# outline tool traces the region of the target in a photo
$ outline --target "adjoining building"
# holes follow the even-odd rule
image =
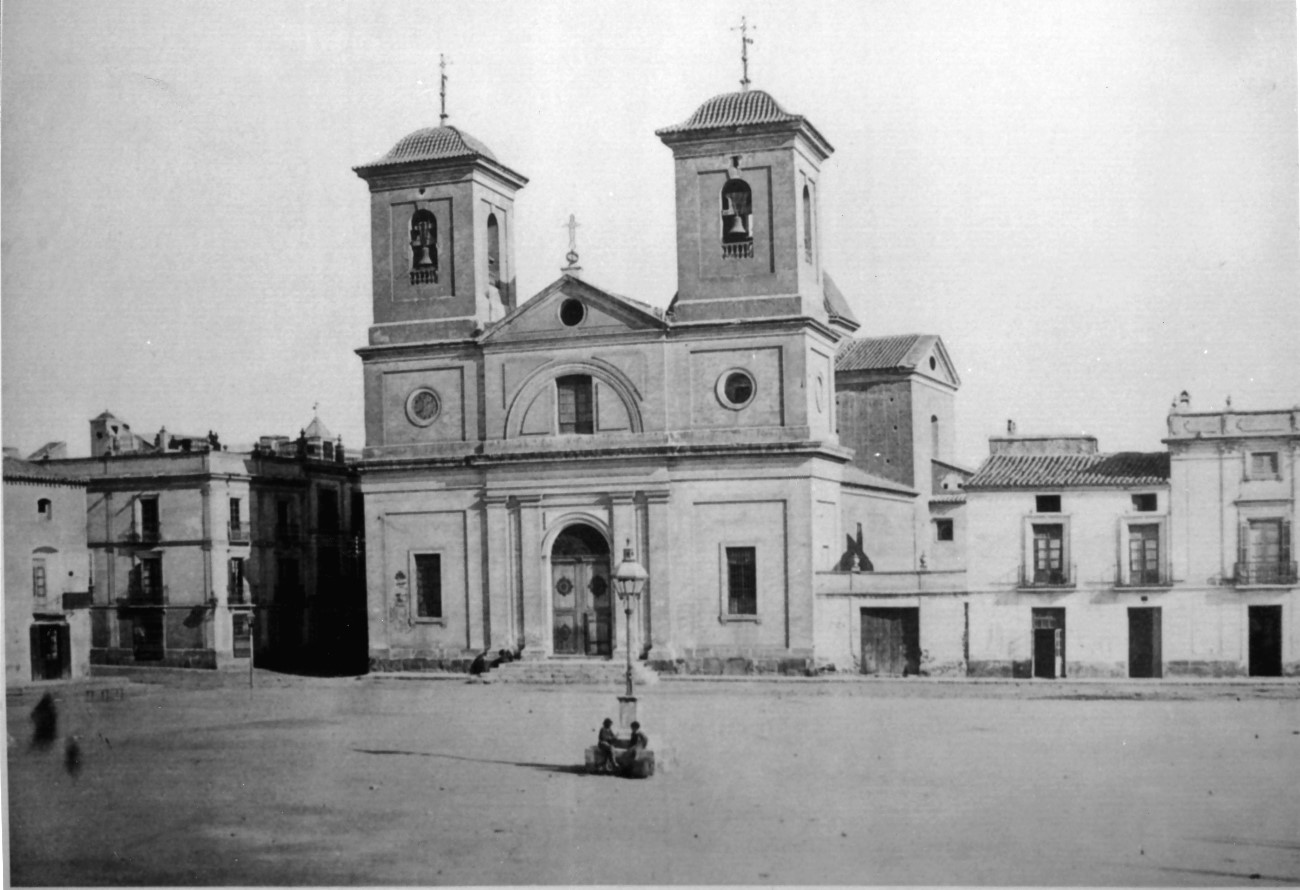
[[[1167,452],[1101,454],[1091,436],[1008,436],[990,438],[990,456],[965,486],[968,518],[968,673],[973,676],[1059,677],[1300,676],[1300,589],[1297,585],[1293,526],[1300,433],[1300,410],[1194,413],[1185,394],[1168,416]]]
[[[4,498],[4,542],[5,657],[6,683],[81,678],[89,675],[90,630],[89,609],[92,589],[92,564],[86,542],[87,480],[54,472],[40,464],[20,459],[6,451],[3,464]]]
[[[95,664],[239,669],[256,654],[257,664],[292,669],[364,671],[365,647],[361,504],[355,468],[317,417],[298,437],[268,436],[248,450],[225,450],[215,434],[183,435],[160,430],[152,440],[131,432],[129,426],[106,411],[91,421],[91,458],[48,459],[38,465],[46,472],[82,479],[89,499],[80,511],[82,541],[90,546],[96,583],[90,608],[90,661]],[[44,455],[65,453],[56,447]]]

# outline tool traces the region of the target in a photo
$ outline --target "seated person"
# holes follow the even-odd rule
[[[640,731],[640,722],[633,721],[631,725],[632,735],[628,742],[622,744],[627,750],[618,756],[618,767],[626,774],[631,774],[635,763],[646,756],[645,753],[648,747],[648,737]]]
[[[598,735],[598,748],[603,760],[597,763],[597,768],[604,772],[611,773],[616,770],[616,756],[613,749],[626,747],[626,743],[619,739],[612,728],[612,722],[611,718],[606,718]]]

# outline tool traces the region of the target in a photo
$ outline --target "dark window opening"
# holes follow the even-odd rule
[[[586,309],[584,305],[580,300],[574,299],[565,299],[561,305],[559,314],[561,322],[566,326],[571,327],[579,325],[585,319],[586,313]]]
[[[278,603],[286,605],[300,605],[304,597],[300,581],[299,562],[297,558],[283,557],[277,560],[277,580],[276,599]]]
[[[593,396],[593,385],[591,377],[584,375],[572,375],[557,378],[558,414],[559,434],[590,434],[594,433]]]
[[[1155,512],[1157,509],[1157,496],[1155,493],[1133,494],[1132,499],[1133,509],[1138,512]]]
[[[411,258],[410,281],[412,285],[418,284],[437,283],[438,277],[437,221],[432,212],[421,208],[413,214],[410,224],[410,240]]]
[[[317,499],[317,528],[319,532],[332,534],[339,532],[339,504],[338,493],[335,489],[318,488]]]
[[[951,519],[935,519],[936,536],[936,540],[942,542],[949,542],[954,540],[954,521]]]
[[[498,285],[500,278],[500,241],[499,226],[495,214],[489,214],[487,223],[488,282],[492,285]]]
[[[417,616],[421,618],[441,618],[441,577],[440,554],[417,554],[414,558],[415,563]]]
[[[753,258],[753,234],[752,191],[744,181],[739,179],[732,179],[725,184],[721,192],[721,211],[720,220],[723,257],[730,259]]]
[[[726,547],[728,597],[728,615],[756,615],[756,550],[752,547]]]
[[[52,517],[52,501],[47,498],[40,498],[37,503],[38,514],[40,518],[49,521]]]
[[[163,605],[165,599],[162,566],[161,558],[150,558],[141,560],[133,570],[135,575],[133,582],[130,586],[130,598],[133,602],[152,605]]]
[[[1035,511],[1039,513],[1057,513],[1061,512],[1061,495],[1038,495],[1035,499]]]
[[[1279,455],[1275,452],[1263,452],[1250,454],[1250,479],[1271,479],[1280,477],[1279,468]]]
[[[740,407],[745,405],[753,398],[755,391],[755,385],[753,380],[748,374],[738,371],[728,373],[723,386],[723,394],[727,402],[734,407]]]
[[[228,581],[227,598],[229,604],[236,605],[246,604],[247,600],[245,593],[245,567],[243,558],[230,558],[228,562]]]
[[[802,192],[803,210],[804,239],[804,254],[805,262],[813,263],[813,222],[812,201],[809,187],[805,185]]]
[[[160,538],[160,519],[159,502],[157,497],[142,497],[139,502],[140,506],[140,532],[144,540],[155,541]]]

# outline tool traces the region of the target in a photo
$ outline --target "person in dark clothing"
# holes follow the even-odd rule
[[[618,758],[618,766],[621,772],[626,775],[631,775],[636,762],[645,756],[645,752],[648,747],[648,737],[640,731],[640,722],[632,721],[631,726],[632,733],[629,741],[620,746],[627,748]]]
[[[53,746],[58,733],[58,718],[57,707],[51,694],[46,692],[30,714],[33,725],[32,747],[43,750]]]
[[[476,656],[469,669],[469,674],[476,677],[481,676],[487,668],[486,663],[486,651]]]
[[[612,727],[612,722],[611,718],[606,718],[598,735],[598,747],[603,759],[597,766],[602,772],[612,774],[616,769],[616,758],[615,749],[626,745],[617,736]]]

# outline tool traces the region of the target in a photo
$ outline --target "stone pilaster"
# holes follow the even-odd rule
[[[548,599],[547,595],[548,583],[542,572],[544,562],[541,551],[542,527],[541,495],[518,496],[520,529],[520,567],[521,585],[520,592],[523,608],[524,659],[546,658],[551,652],[551,621],[547,611]]]
[[[495,648],[515,648],[517,636],[514,618],[511,572],[515,561],[511,552],[510,518],[507,509],[507,499],[503,496],[489,496],[484,499],[483,565],[485,576],[485,591],[489,645]]]
[[[646,632],[651,644],[648,658],[652,661],[671,661],[678,655],[671,642],[673,635],[673,617],[671,584],[669,568],[673,559],[670,530],[669,490],[643,492],[643,519],[642,531],[645,559],[642,563],[651,574],[644,597],[648,606]]]

